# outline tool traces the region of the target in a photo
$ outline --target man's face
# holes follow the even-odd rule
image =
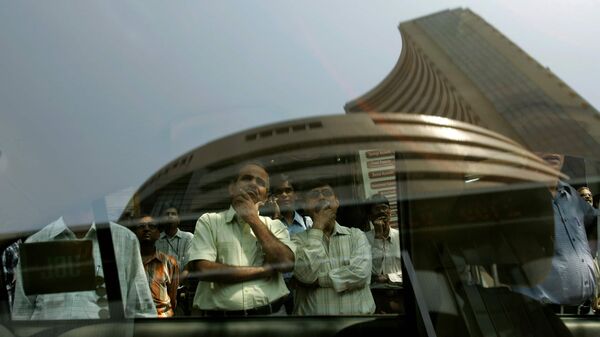
[[[536,152],[536,156],[537,155],[541,158],[549,165],[553,168],[559,171],[561,170],[564,163],[564,155],[555,153]]]
[[[578,190],[578,191],[580,195],[588,204],[593,205],[593,197],[592,193],[589,188],[585,187],[583,187]]]
[[[135,229],[134,231],[140,243],[153,243],[157,241],[160,237],[160,233],[158,225],[152,217],[147,216],[140,219],[137,225],[135,225]]]
[[[163,216],[164,218],[166,223],[171,224],[179,224],[180,221],[177,209],[173,207],[167,209],[163,212]]]
[[[278,186],[276,186],[274,191],[277,199],[277,203],[281,210],[294,210],[295,203],[297,198],[296,194],[293,188],[287,180]]]
[[[267,199],[268,181],[268,175],[266,171],[259,166],[252,164],[246,165],[240,170],[236,181],[229,186],[229,192],[232,197],[239,194],[241,189],[242,190],[249,194],[255,203],[263,202]]]
[[[326,207],[330,207],[333,211],[337,211],[339,206],[339,202],[332,188],[328,184],[323,186],[314,188],[310,190],[305,193],[305,209],[310,213],[317,212]]]
[[[372,206],[371,207],[369,215],[369,219],[373,222],[377,221],[378,220],[382,220],[384,224],[389,224],[389,223],[391,216],[391,208],[385,203],[379,203],[381,204],[376,204]]]

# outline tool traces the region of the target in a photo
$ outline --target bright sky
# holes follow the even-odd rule
[[[596,81],[600,74],[598,37],[600,33],[600,1],[526,1],[510,0],[466,1],[317,0],[305,1],[280,0],[232,1],[4,1],[0,6],[0,171],[0,224],[29,228],[33,225],[49,222],[67,208],[122,190],[132,191],[167,162],[183,153],[217,138],[255,126],[312,115],[343,113],[343,105],[377,85],[392,69],[400,55],[401,41],[397,27],[400,22],[449,8],[469,7],[560,77],[598,109],[600,104]]]

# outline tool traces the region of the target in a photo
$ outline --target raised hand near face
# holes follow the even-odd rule
[[[232,198],[232,205],[236,212],[245,222],[250,223],[254,220],[258,219],[259,212],[258,211],[259,207],[265,203],[261,201],[257,201],[258,197],[255,191],[249,190],[247,191],[241,188],[239,188],[234,194]]]

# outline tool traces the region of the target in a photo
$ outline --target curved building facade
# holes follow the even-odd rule
[[[184,228],[191,230],[197,217],[206,212],[229,208],[228,184],[236,177],[239,164],[248,161],[261,161],[271,176],[284,173],[292,177],[297,184],[316,179],[325,180],[334,185],[342,205],[340,217],[352,227],[366,227],[364,203],[372,194],[381,193],[387,196],[395,213],[398,199],[415,200],[457,195],[471,191],[481,191],[507,188],[511,190],[520,185],[551,180],[557,174],[536,156],[511,139],[474,125],[434,116],[403,114],[349,114],[315,117],[269,125],[240,132],[207,144],[185,154],[160,169],[140,187],[129,204],[128,209],[159,215],[169,204],[178,207],[185,222]],[[393,225],[398,225],[397,216],[394,212]]]
[[[556,152],[589,159],[600,160],[600,114],[590,104],[577,94],[546,67],[541,65],[479,16],[467,9],[456,9],[441,12],[402,23],[398,26],[402,37],[402,51],[398,62],[389,75],[377,86],[362,96],[346,104],[345,109],[348,113],[363,112],[388,112],[423,113],[456,119],[498,132],[524,145],[531,150]]]

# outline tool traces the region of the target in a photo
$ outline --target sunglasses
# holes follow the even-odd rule
[[[135,229],[145,229],[146,227],[152,230],[156,230],[159,228],[158,224],[154,223],[140,223],[135,225]]]

